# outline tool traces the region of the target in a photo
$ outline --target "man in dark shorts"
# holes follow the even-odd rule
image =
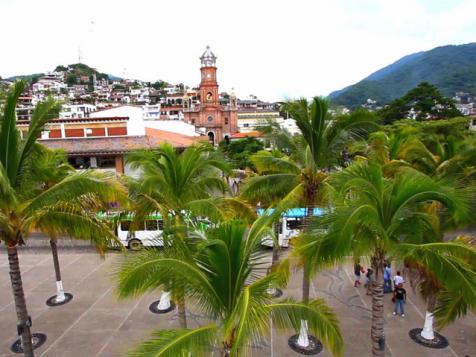
[[[394,300],[394,310],[393,315],[397,315],[398,311],[399,309],[401,317],[405,317],[404,310],[404,305],[406,302],[406,291],[403,287],[403,286],[402,282],[395,287],[394,292],[393,298]]]
[[[359,262],[356,262],[354,266],[354,270],[355,280],[354,287],[356,287],[361,284],[360,280],[361,272],[363,269]]]

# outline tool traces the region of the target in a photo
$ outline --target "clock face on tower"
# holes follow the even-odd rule
[[[210,92],[208,92],[206,96],[206,100],[209,102],[213,101],[212,100],[212,93]]]
[[[211,74],[209,72],[207,75],[207,78],[211,78]]]

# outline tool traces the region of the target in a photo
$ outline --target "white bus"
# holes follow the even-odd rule
[[[132,217],[127,217],[119,221],[117,229],[117,237],[122,244],[132,250],[136,250],[141,249],[144,245],[145,247],[156,246],[163,246],[163,241],[161,237],[164,229],[163,221],[161,215],[157,214],[150,215],[144,220],[135,225],[133,232],[131,229]]]
[[[280,247],[287,248],[289,244],[289,240],[299,235],[300,231],[301,231],[303,222],[306,216],[306,208],[294,208],[286,211],[282,213],[281,218],[279,222],[279,227],[278,242]],[[269,247],[273,247],[273,241],[271,237],[267,237],[262,240],[261,245]],[[321,208],[315,208],[313,213],[314,217],[320,216],[324,214],[324,210]],[[261,215],[266,211],[263,209],[258,209],[258,215]],[[273,212],[273,208],[268,211]]]
[[[146,219],[140,222],[134,222],[134,226],[132,226],[134,217],[132,214],[127,214],[122,216],[117,212],[113,213],[100,213],[100,218],[112,221],[116,224],[116,235],[122,245],[132,250],[138,250],[144,247],[162,247],[164,244],[162,237],[164,229],[164,223],[161,215],[158,213],[148,215]],[[201,218],[197,218],[194,223],[188,222],[203,232],[210,223],[208,220]]]
[[[163,231],[163,222],[161,214],[151,214],[144,220],[140,222],[134,222],[134,230],[131,230],[134,217],[133,214],[125,214],[123,215],[119,212],[98,213],[99,218],[112,222],[115,226],[115,233],[120,243],[124,246],[132,250],[136,250],[140,249],[144,246],[163,246],[163,241],[161,238]]]

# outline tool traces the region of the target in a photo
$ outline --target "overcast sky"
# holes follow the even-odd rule
[[[240,98],[253,93],[266,101],[303,96],[324,95],[358,81],[376,70],[393,62],[407,54],[448,44],[461,44],[476,41],[476,0],[338,0],[330,1],[272,0],[206,1],[188,0],[151,1],[61,0],[0,0],[0,77],[54,70],[55,65],[78,63],[78,48],[81,48],[83,62],[101,71],[125,77],[151,81],[159,79],[194,86],[199,83],[199,57],[208,44],[218,57],[218,78],[221,90],[229,90],[233,87]]]

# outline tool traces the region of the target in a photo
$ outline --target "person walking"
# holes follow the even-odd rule
[[[358,287],[358,285],[361,285],[360,279],[361,275],[361,273],[364,269],[360,264],[360,263],[361,262],[357,261],[354,266],[354,272],[355,278],[354,287]]]
[[[405,317],[404,310],[404,305],[406,302],[406,291],[403,287],[403,283],[397,284],[394,290],[394,294],[392,299],[394,302],[394,309],[393,316],[397,315],[400,309],[400,313],[401,317]]]
[[[370,268],[367,269],[366,278],[366,283],[363,285],[365,286],[367,290],[366,291],[366,295],[371,295],[372,289],[371,291],[371,287],[373,279],[372,274],[373,276],[373,270]]]
[[[391,276],[392,272],[390,263],[386,263],[384,271],[384,293],[391,293],[392,291],[392,287]]]
[[[401,275],[400,271],[397,271],[396,275],[393,279],[394,283],[395,288],[396,287],[400,284],[403,284],[404,282],[404,280],[402,276]]]

